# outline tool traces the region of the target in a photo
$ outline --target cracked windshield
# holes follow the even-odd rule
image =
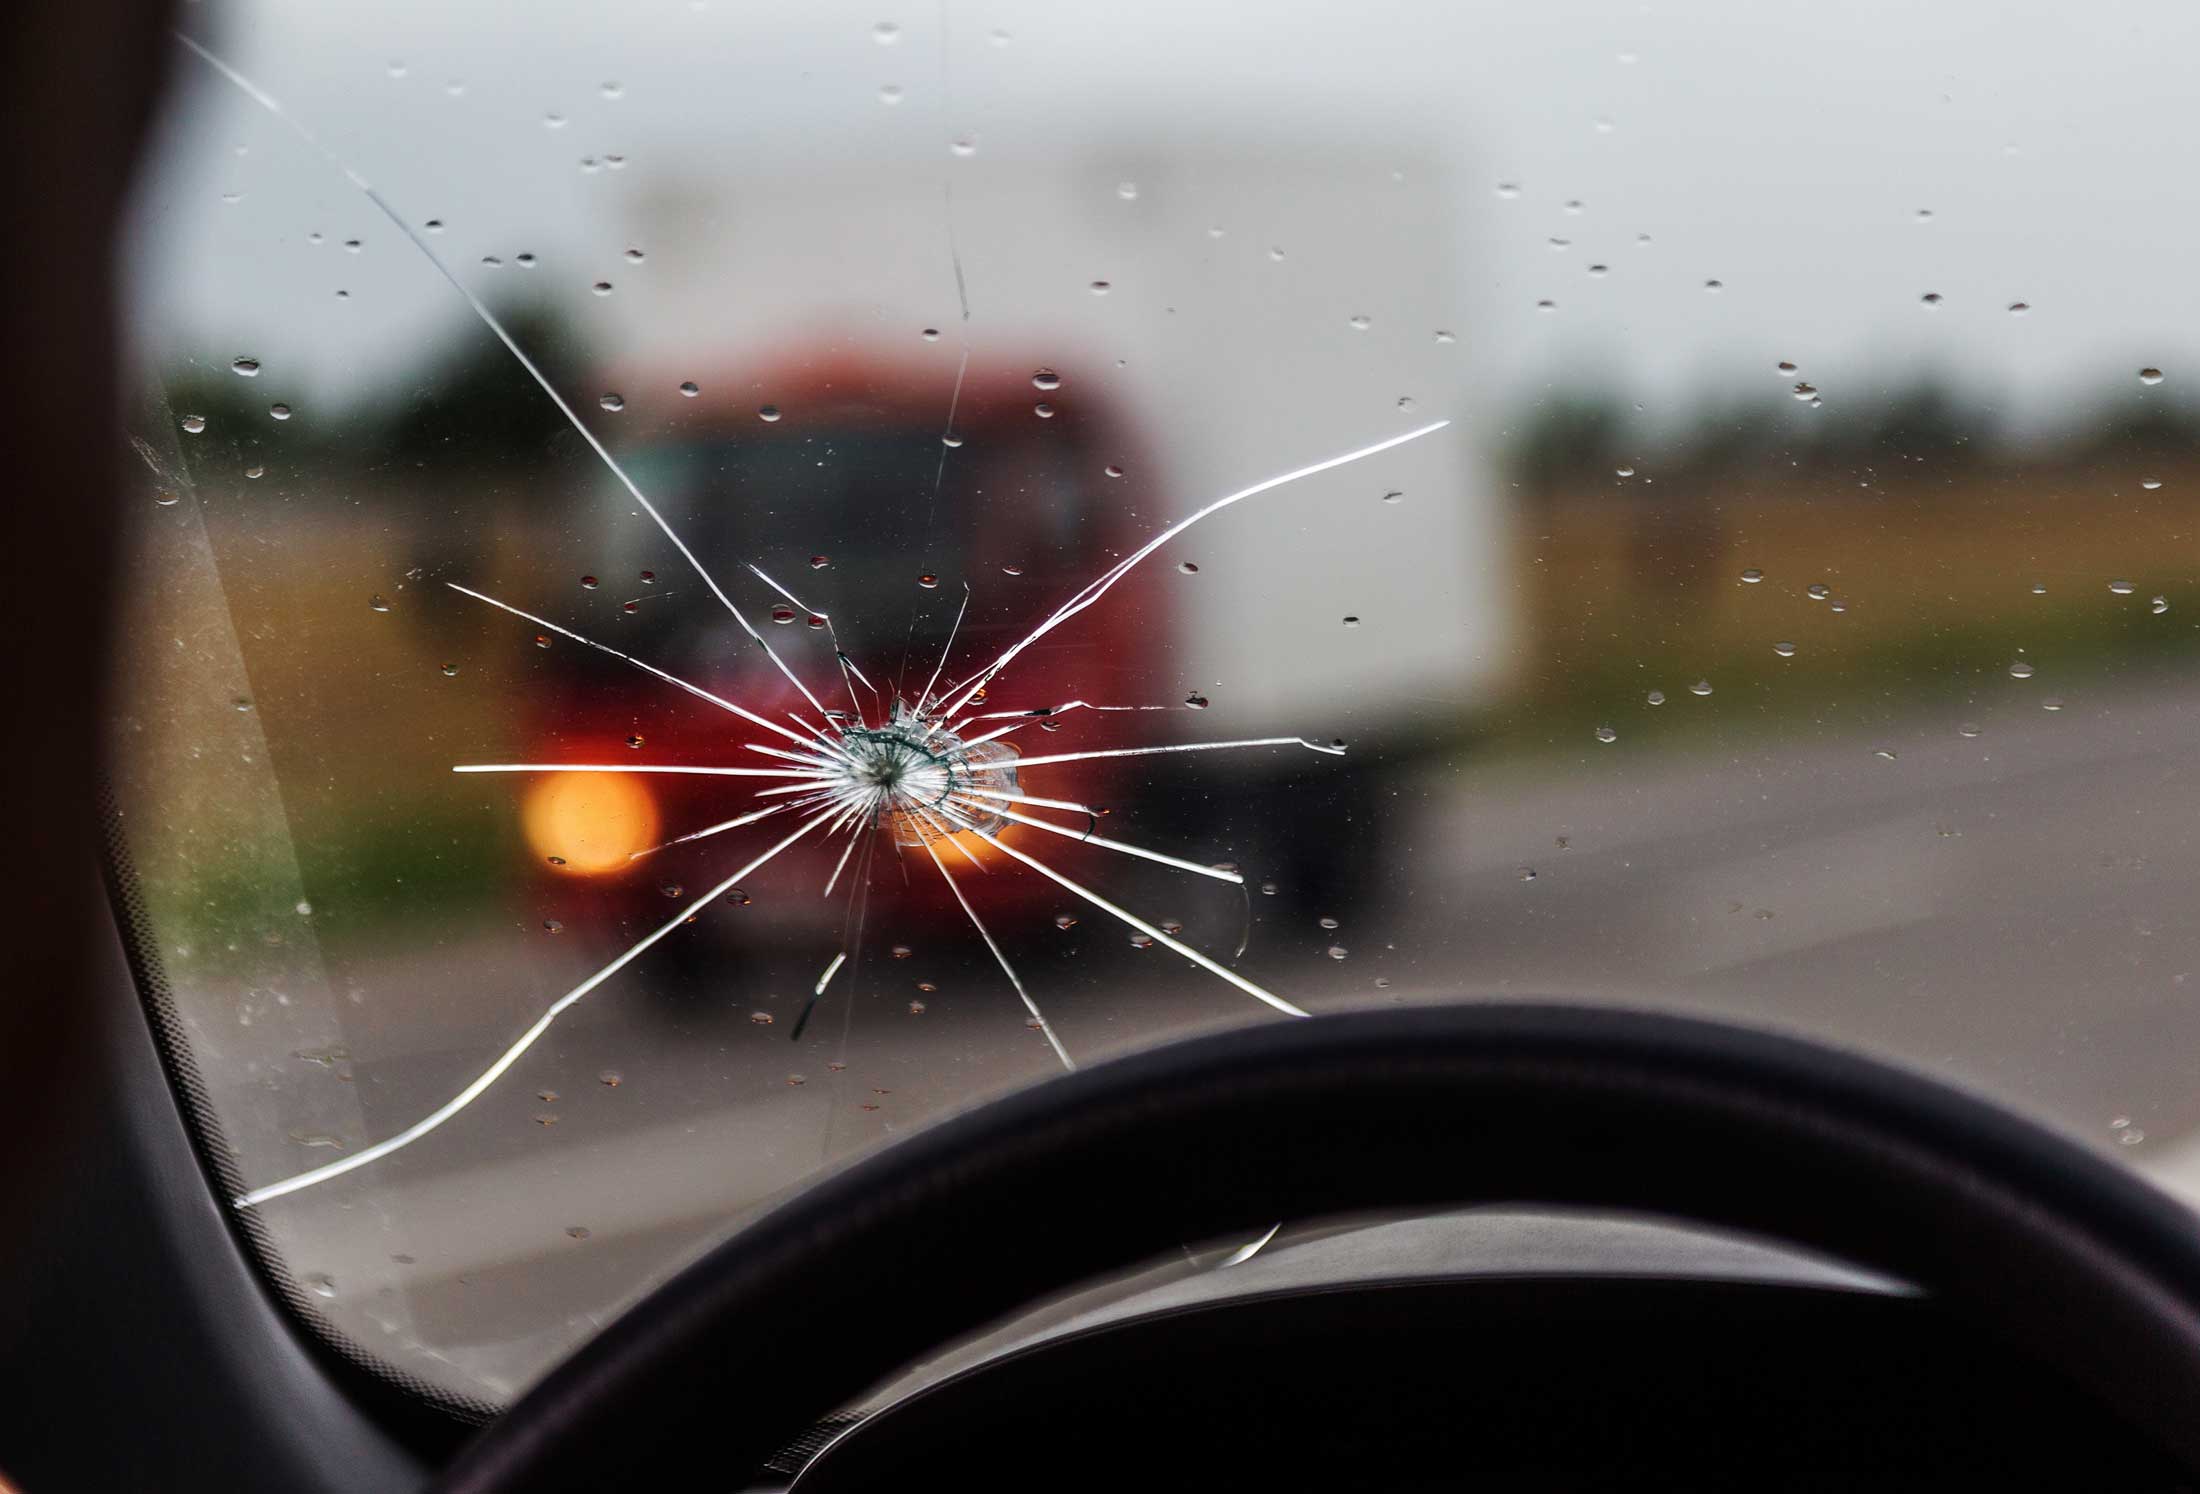
[[[1359,1007],[1523,994],[1702,1011],[1827,1037],[1925,1067],[2045,1117],[2188,1193],[2200,1180],[2195,800],[2200,279],[2189,271],[2193,15],[2181,6],[1764,7],[1737,3],[1357,6],[607,3],[326,6],[243,0],[184,13],[163,146],[139,185],[129,260],[133,586],[112,701],[124,900],[219,1182],[296,1307],[357,1353],[458,1404],[503,1404],[642,1291],[820,1171],[979,1099],[1181,1035]]]

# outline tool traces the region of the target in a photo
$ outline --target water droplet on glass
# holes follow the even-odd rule
[[[1265,881],[1260,884],[1259,891],[1266,896],[1275,896],[1278,892],[1278,884],[1271,881]]]
[[[1813,583],[1806,588],[1806,596],[1813,600],[1826,600],[1830,595],[1830,588],[1823,583]]]
[[[1052,418],[1056,413],[1056,407],[1050,403],[1041,402],[1034,405],[1033,412],[1038,418],[1045,419]]]
[[[2146,490],[2159,490],[2162,486],[2162,481],[2158,478],[2146,478],[2141,480],[2141,487]]]
[[[1199,573],[1199,567],[1195,562],[1185,561],[1179,563],[1177,568],[1181,574],[1191,575]]]
[[[1519,196],[1521,190],[1518,183],[1508,182],[1498,182],[1495,188],[1496,194],[1502,198],[1513,199]]]
[[[448,678],[454,678],[458,676],[459,670],[455,664],[447,663],[441,666],[441,673]]]
[[[1775,365],[1778,372],[1791,375],[1797,371],[1798,365],[1791,361],[1782,360]]]
[[[2138,376],[2141,382],[2146,385],[2157,385],[2163,381],[2164,375],[2160,368],[2148,367],[2139,370]]]
[[[1334,930],[1340,927],[1340,922],[1336,917],[1325,916],[1318,919],[1318,926],[1325,930]]]
[[[1342,961],[1348,957],[1349,951],[1345,946],[1334,944],[1327,948],[1326,953],[1331,960]]]
[[[2150,606],[2150,611],[2157,615],[2165,613],[2170,609],[2166,596],[2158,595],[2151,599]]]
[[[1269,256],[1273,262],[1280,262],[1284,260],[1285,256],[1285,251],[1280,247],[1272,247],[1269,252]]]
[[[1455,342],[1454,334],[1447,330],[1438,329],[1434,333],[1434,340],[1439,344],[1450,344]]]
[[[1608,274],[1608,266],[1601,263],[1595,263],[1587,266],[1587,273],[1592,277],[1601,278]]]
[[[919,332],[923,340],[930,341],[937,341],[941,332],[936,328],[926,327]]]
[[[1740,574],[1740,580],[1747,584],[1757,584],[1763,580],[1763,572],[1757,568],[1746,568]]]
[[[773,1025],[775,1019],[771,1013],[760,1010],[752,1010],[749,1019],[753,1025],[766,1026]]]
[[[1356,628],[1360,626],[1362,620],[1356,615],[1346,615],[1342,620],[1342,625],[1347,628]]]
[[[1609,725],[1601,725],[1596,728],[1594,733],[1595,739],[1601,743],[1608,744],[1614,743],[1618,738],[1618,734],[1615,728]]]
[[[2145,1139],[2145,1132],[2135,1127],[2131,1127],[2121,1131],[2117,1138],[2119,1144],[2130,1146],[2142,1143]]]
[[[243,474],[248,479],[257,479],[264,475],[265,468],[261,465],[255,464],[245,468]]]
[[[2031,309],[2028,303],[2020,301],[2008,304],[2007,311],[2013,315],[2024,315]]]
[[[1190,693],[1185,699],[1184,703],[1187,708],[1198,710],[1203,710],[1209,707],[1210,703],[1208,698],[1197,693]]]
[[[1658,689],[1653,689],[1646,695],[1646,703],[1652,706],[1659,706],[1665,703],[1666,697],[1663,691]]]
[[[1945,296],[1936,292],[1924,293],[1920,301],[1929,308],[1936,308],[1943,304]]]
[[[950,142],[949,147],[952,154],[960,158],[967,158],[973,156],[977,148],[974,138],[968,137],[958,137]]]
[[[877,96],[880,102],[889,105],[898,104],[904,96],[902,88],[898,85],[889,84],[880,86]]]
[[[881,46],[888,46],[898,43],[902,31],[897,23],[890,21],[881,21],[874,26],[871,33],[874,41]]]
[[[369,606],[371,610],[380,613],[388,613],[391,609],[390,604],[381,594],[377,593],[370,596]]]
[[[547,649],[552,646],[552,639],[550,634],[536,634],[533,641],[538,648]]]
[[[287,404],[278,402],[270,406],[269,413],[272,418],[278,421],[285,421],[291,418],[293,411]]]
[[[612,283],[607,280],[599,280],[591,286],[592,292],[599,297],[611,294],[614,288]]]
[[[1780,641],[1773,645],[1774,652],[1781,657],[1793,657],[1796,652],[1796,645],[1789,641]]]
[[[601,396],[598,403],[601,408],[608,412],[617,412],[623,410],[626,404],[622,396],[615,392],[608,392]]]
[[[363,251],[362,241],[358,239],[349,239],[344,242],[342,247],[349,253],[357,254]]]
[[[262,369],[258,359],[250,357],[241,356],[234,359],[231,366],[233,372],[245,378],[256,377]]]
[[[1517,879],[1522,882],[1531,882],[1537,879],[1539,873],[1532,867],[1523,865],[1517,868],[1516,873]]]
[[[2017,660],[2010,664],[2008,672],[2011,677],[2022,680],[2032,678],[2036,672],[2035,666],[2026,660]]]
[[[1091,293],[1097,296],[1104,296],[1112,289],[1111,282],[1104,280],[1095,280],[1090,283],[1088,288]]]
[[[180,423],[182,428],[186,433],[195,434],[203,433],[207,424],[205,416],[193,414],[184,416]]]
[[[155,501],[158,506],[173,506],[180,501],[180,495],[172,490],[160,490],[155,493]]]
[[[629,734],[624,743],[631,749],[638,750],[644,745],[645,739],[640,733]]]
[[[2059,712],[2064,709],[2065,701],[2059,696],[2048,696],[2041,701],[2042,709],[2051,712]]]
[[[562,933],[564,925],[560,920],[553,918],[547,918],[542,921],[542,927],[544,931],[553,934]],[[557,864],[563,864],[562,858],[554,858]]]
[[[1636,473],[1636,469],[1630,465],[1615,468],[1615,476],[1624,479],[1632,478]]]
[[[771,612],[771,620],[775,623],[783,625],[790,624],[795,620],[795,611],[791,606],[782,603],[773,605]]]
[[[1557,309],[1557,301],[1550,299],[1540,299],[1535,303],[1538,311],[1551,312]]]
[[[1381,495],[1381,501],[1386,504],[1396,504],[1402,501],[1406,494],[1401,490],[1388,490]]]
[[[1799,401],[1808,402],[1814,398],[1818,392],[1815,386],[1807,382],[1798,382],[1793,386],[1792,393],[1793,397]]]
[[[923,1016],[928,1010],[927,1004],[921,1001],[912,1000],[907,1005],[908,1014],[914,1016]]]
[[[1136,182],[1122,181],[1117,186],[1117,196],[1126,201],[1136,200],[1139,194],[1139,190]]]
[[[646,254],[638,248],[631,247],[624,252],[623,258],[628,262],[637,264],[643,262]]]
[[[1053,923],[1058,929],[1067,930],[1076,926],[1079,921],[1074,915],[1063,913],[1055,916]]]
[[[941,441],[943,445],[951,449],[960,448],[964,443],[964,439],[959,435],[950,432],[942,434]]]
[[[1691,694],[1701,697],[1707,697],[1713,693],[1713,688],[1707,680],[1699,680],[1689,687]]]
[[[1976,723],[1966,722],[1959,725],[1957,729],[1959,736],[1969,739],[1976,738],[1981,735],[1981,729]]]
[[[2133,583],[2127,580],[2118,579],[2108,582],[2108,588],[2111,593],[2117,595],[2130,595],[2134,590]]]
[[[776,422],[782,418],[782,413],[776,406],[767,404],[759,408],[758,413],[759,418],[768,423]]]
[[[1708,292],[1716,293],[1724,289],[1723,282],[1717,279],[1709,279],[1703,282],[1703,289]]]
[[[566,1227],[565,1232],[566,1236],[577,1241],[585,1240],[590,1238],[591,1232],[589,1228],[579,1225]]]
[[[1041,368],[1032,375],[1032,386],[1043,392],[1052,392],[1061,386],[1061,377],[1051,369]]]
[[[333,1278],[325,1274],[312,1274],[302,1278],[302,1284],[313,1296],[324,1299],[334,1299],[338,1293],[337,1284]]]
[[[554,130],[562,128],[567,122],[563,116],[556,113],[548,113],[543,118],[542,123],[545,128]]]
[[[1874,750],[1874,756],[1882,760],[1891,761],[1897,760],[1899,754],[1891,749],[1882,748]]]
[[[936,588],[939,583],[937,575],[932,573],[923,573],[918,578],[919,586],[926,589]]]
[[[1361,331],[1369,330],[1372,321],[1367,315],[1353,315],[1348,319],[1348,323],[1353,329]]]
[[[701,391],[698,385],[692,381],[683,381],[678,387],[679,393],[685,397],[692,398],[698,397]]]
[[[523,252],[515,255],[515,262],[522,268],[534,268],[538,262],[537,256],[530,252]]]

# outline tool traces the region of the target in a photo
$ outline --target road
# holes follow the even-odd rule
[[[2193,888],[2200,885],[2200,686],[2141,681],[2049,713],[2033,697],[1908,717],[1898,727],[1602,745],[1391,774],[1389,851],[1347,926],[1329,931],[1286,890],[1260,899],[1245,970],[1315,1011],[1424,1000],[1551,996],[1716,1014],[1816,1035],[1923,1067],[2038,1115],[2200,1197],[2200,985]],[[873,921],[873,945],[905,937],[918,948],[909,966],[873,953],[799,1045],[785,1040],[811,946],[750,980],[777,987],[771,1026],[750,1022],[751,991],[693,1008],[650,1004],[649,977],[580,1009],[472,1110],[408,1152],[268,1208],[298,1270],[335,1283],[325,1311],[371,1345],[445,1364],[452,1384],[506,1394],[653,1280],[804,1176],[947,1110],[1055,1072],[1055,1061],[966,927],[895,928],[890,910]],[[1135,951],[1091,908],[1067,935],[1027,907],[1003,942],[1081,1060],[1232,1022],[1283,1020],[1163,951]],[[511,1037],[510,1012],[446,1001],[352,1042],[366,1129],[386,1135],[438,1103]],[[460,991],[494,976],[452,948],[386,964],[380,983]],[[1228,952],[1237,905],[1193,901],[1186,936]],[[1125,873],[1144,898],[1179,895]]]

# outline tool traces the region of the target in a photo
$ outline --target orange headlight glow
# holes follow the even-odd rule
[[[530,789],[522,804],[522,827],[531,847],[546,863],[568,874],[597,876],[624,871],[632,865],[631,856],[657,842],[660,819],[655,800],[639,778],[621,773],[556,773],[545,776]]]

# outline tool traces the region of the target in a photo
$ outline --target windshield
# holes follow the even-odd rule
[[[500,1405],[661,1276],[821,1169],[974,1100],[1185,1033],[1368,1005],[1530,994],[1704,1011],[1835,1038],[1981,1088],[2182,1186],[2194,1175],[2192,746],[2196,735],[2192,212],[2177,189],[2197,160],[2186,7],[1450,5],[613,5],[232,3],[186,13],[164,143],[139,188],[131,255],[133,562],[110,764],[141,955],[232,1200],[299,1306],[357,1351],[458,1402]]]

